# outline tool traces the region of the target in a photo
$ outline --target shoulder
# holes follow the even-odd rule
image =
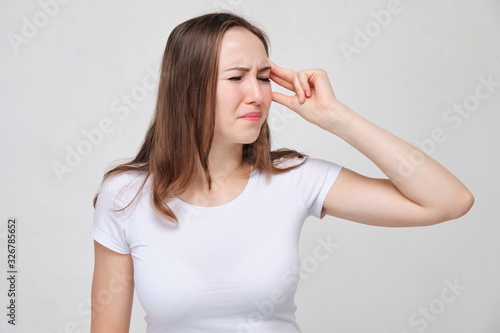
[[[132,199],[137,193],[139,191],[147,176],[145,172],[135,171],[125,171],[111,176],[106,179],[102,182],[98,192],[100,194],[102,193],[106,195],[114,197],[123,202]]]
[[[283,171],[275,173],[270,178],[279,178],[286,182],[298,183],[309,182],[322,182],[325,178],[336,177],[340,171],[341,167],[335,163],[323,159],[310,157],[301,158],[299,157],[295,157],[288,159],[282,159],[274,162],[275,168],[284,170]]]
[[[282,169],[284,169],[295,166],[299,166],[310,158],[306,156],[307,157],[300,158],[302,157],[283,158],[279,158],[273,161],[273,165],[277,168]]]
[[[282,169],[295,166],[296,167],[290,171],[301,172],[310,172],[308,171],[314,172],[314,170],[324,170],[336,165],[335,163],[325,160],[317,158],[309,157],[302,158],[298,157],[294,157],[289,159],[280,159],[275,161],[275,167]]]

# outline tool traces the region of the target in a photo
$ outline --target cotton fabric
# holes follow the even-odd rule
[[[160,217],[152,207],[150,197],[151,176],[144,188],[130,207],[121,212],[114,212],[110,209],[124,207],[133,199],[144,178],[139,172],[127,172],[113,177],[102,184],[99,191],[91,233],[93,239],[108,248],[122,254],[131,254],[133,260],[135,288],[141,304],[146,311],[147,333],[191,333],[224,332],[297,333],[302,332],[296,321],[294,296],[299,282],[299,263],[298,241],[304,220],[311,215],[322,219],[321,210],[327,193],[334,183],[342,167],[321,159],[309,158],[302,166],[285,173],[271,176],[270,181],[260,170],[253,170],[244,191],[232,201],[215,207],[199,207],[184,202],[177,198],[169,199],[167,203],[179,220],[179,226]],[[303,162],[299,157],[281,163],[281,167]]]

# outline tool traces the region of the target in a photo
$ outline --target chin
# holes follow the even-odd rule
[[[245,144],[251,144],[255,142],[258,138],[258,135],[257,135],[253,137],[248,137],[245,139],[240,141],[240,143]]]
[[[246,135],[240,135],[238,141],[243,144],[250,144],[256,141],[258,138],[260,134],[260,131],[256,132],[250,133],[246,133]]]

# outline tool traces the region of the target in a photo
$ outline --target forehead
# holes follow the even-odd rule
[[[268,65],[268,58],[263,42],[255,35],[246,29],[238,27],[230,28],[223,36],[221,45],[219,63],[220,70],[224,67],[235,65],[250,65],[254,64],[261,65]]]

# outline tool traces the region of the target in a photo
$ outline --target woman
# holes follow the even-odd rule
[[[402,227],[430,225],[460,217],[473,205],[473,197],[464,185],[441,165],[415,148],[364,119],[336,99],[326,73],[318,69],[297,72],[279,67],[268,58],[267,38],[263,32],[240,17],[225,13],[214,13],[188,20],[175,28],[168,39],[163,60],[156,111],[144,142],[135,159],[108,172],[94,201],[96,209],[92,233],[95,242],[95,264],[92,291],[92,332],[128,332],[134,288],[144,309],[149,332],[301,332],[296,322],[294,296],[298,283],[298,240],[303,221],[311,215],[321,218],[327,215],[378,226]],[[282,104],[317,126],[338,136],[365,155],[382,170],[388,179],[368,178],[330,162],[311,158],[292,150],[270,151],[269,130],[266,119],[272,101]],[[271,80],[294,93],[291,97],[271,90]],[[401,168],[402,159],[411,167]]]

